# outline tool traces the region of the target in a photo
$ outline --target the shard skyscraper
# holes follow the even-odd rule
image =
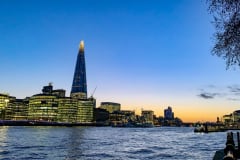
[[[69,95],[73,98],[82,99],[87,99],[87,89],[86,72],[85,58],[84,51],[84,43],[82,40],[80,43],[79,50],[77,58],[73,80],[71,92],[71,95]]]

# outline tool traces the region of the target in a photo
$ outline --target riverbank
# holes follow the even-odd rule
[[[199,133],[197,132],[204,133],[219,132],[225,132],[231,130],[240,130],[240,127],[236,126],[230,126],[222,125],[218,125],[214,124],[216,125],[202,124],[204,125],[199,126],[194,129],[194,132]]]
[[[55,122],[41,121],[25,120],[13,121],[15,120],[0,120],[0,126],[64,126],[68,127],[77,126],[107,126],[106,124],[102,123],[90,122],[92,123],[71,123]]]

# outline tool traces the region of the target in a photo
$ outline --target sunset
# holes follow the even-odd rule
[[[203,137],[192,132],[219,132],[239,129],[240,115],[240,71],[239,40],[240,2],[233,0],[228,1],[220,0],[84,0],[0,0],[0,74],[0,125],[5,126],[51,126],[51,130],[45,134],[67,137],[80,140],[82,135],[87,137],[84,142],[79,140],[78,146],[83,143],[86,148],[80,156],[78,151],[74,152],[73,159],[117,159],[131,159],[134,153],[133,159],[150,159],[158,157],[158,150],[162,150],[170,142],[166,137],[174,133],[182,133],[171,140],[171,144],[182,138],[189,142],[186,146],[182,144],[182,150],[192,147],[191,139],[201,139],[203,144],[215,145],[215,141],[221,139],[218,143],[220,147],[216,148],[206,149],[206,156],[199,152],[197,156],[190,153],[190,159],[203,159],[213,155],[217,149],[224,148],[226,135],[221,133],[214,137],[210,135]],[[95,142],[88,146],[88,135],[95,136],[111,136],[102,138],[105,142],[95,141],[100,146],[107,143],[114,145],[114,141],[107,141],[114,134],[117,142],[116,146],[99,150],[95,148],[96,153],[91,152]],[[43,159],[72,159],[70,152],[65,150],[52,157],[49,152]],[[55,132],[54,126],[63,127],[72,127],[78,130],[70,133],[84,133],[70,136],[67,130]],[[13,133],[17,133],[16,128],[12,127],[8,129],[2,128],[1,134],[8,136],[6,131],[14,130],[10,134],[16,142],[20,142]],[[140,145],[137,151],[134,150],[136,144],[143,144],[147,142],[140,136],[149,138],[151,146],[143,145],[143,153]],[[187,154],[179,149],[177,159],[187,159]],[[118,131],[117,127],[128,128],[140,128],[143,130]],[[159,145],[154,143],[162,139],[160,149],[148,149]],[[162,154],[168,153],[172,151],[162,151],[159,159],[167,159]],[[10,159],[19,155],[17,151],[10,154]],[[121,142],[130,142],[131,136],[135,143],[125,145]],[[113,151],[102,155],[107,150],[111,151],[113,147]],[[26,130],[19,130],[23,135]],[[154,153],[149,157],[146,153]],[[154,128],[146,131],[145,128]],[[187,152],[196,152],[192,150]]]
[[[47,6],[44,2],[36,3],[32,1],[9,3],[5,1],[1,2],[0,11],[2,24],[0,25],[1,45],[0,51],[1,57],[0,69],[1,73],[0,86],[0,91],[21,98],[27,97],[40,92],[39,88],[51,81],[55,87],[65,89],[70,94],[75,58],[75,53],[81,39],[85,40],[86,64],[89,94],[98,86],[94,95],[98,105],[103,101],[110,101],[121,103],[123,108],[132,110],[141,108],[154,110],[157,115],[162,115],[163,109],[171,105],[178,116],[185,121],[214,121],[225,114],[229,114],[238,108],[239,97],[231,94],[229,85],[239,89],[238,83],[240,79],[238,68],[226,70],[225,61],[211,54],[214,29],[211,23],[213,19],[207,10],[207,4],[201,1],[182,0],[184,1],[152,1],[148,3],[141,1],[135,6],[135,1],[123,1],[126,3],[119,3],[111,1],[96,2],[91,5],[86,1],[79,2],[75,1],[66,2],[61,0],[56,6],[54,1],[49,1]],[[218,95],[208,98],[200,95],[205,93],[214,94]],[[214,90],[210,86],[214,86]]]

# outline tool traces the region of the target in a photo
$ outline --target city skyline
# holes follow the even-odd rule
[[[155,114],[163,116],[163,110],[168,106],[172,107],[176,117],[180,117],[184,121],[215,121],[219,117],[239,109],[240,81],[239,68],[227,70],[223,60],[210,54],[213,43],[213,37],[214,29],[211,23],[212,18],[207,11],[207,6],[205,2],[188,0],[174,1],[133,1],[70,1],[20,1],[0,1],[1,22],[0,26],[1,42],[0,52],[1,58],[0,69],[1,75],[0,84],[0,92],[6,92],[18,98],[23,98],[40,92],[41,86],[53,81],[55,88],[62,88],[67,90],[67,95],[70,95],[72,80],[76,56],[76,50],[81,39],[85,40],[86,65],[89,96],[98,86],[94,96],[98,103],[107,101],[121,103],[122,109],[136,110],[138,112],[142,109],[153,110]]]

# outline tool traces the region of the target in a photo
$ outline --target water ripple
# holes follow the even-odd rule
[[[224,147],[226,138],[226,133],[198,134],[193,133],[193,128],[179,128],[171,127],[149,128],[122,128],[100,127],[2,127],[0,130],[0,159],[8,160],[13,159],[40,159],[63,160],[115,160],[157,160],[161,159],[166,160],[186,159],[188,160],[197,159],[199,160],[212,159],[215,151]]]

